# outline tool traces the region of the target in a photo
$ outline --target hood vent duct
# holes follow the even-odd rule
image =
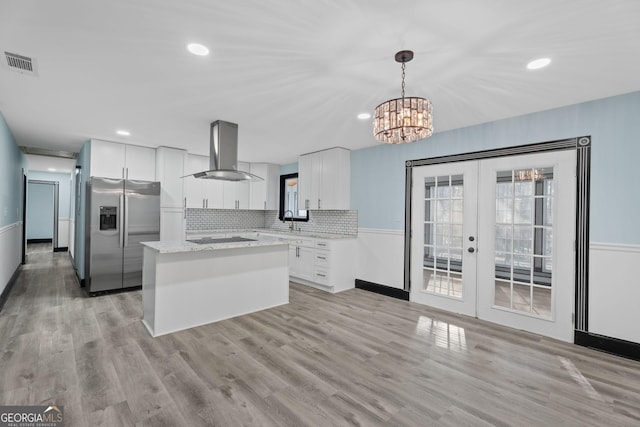
[[[229,181],[238,181],[249,180],[260,181],[264,179],[245,171],[241,171],[237,169],[238,124],[219,120],[212,123],[210,127],[210,170],[195,173],[191,176],[201,179],[213,179]]]

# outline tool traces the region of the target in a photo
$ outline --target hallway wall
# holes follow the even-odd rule
[[[27,168],[25,156],[21,153],[0,111],[0,293],[3,292],[8,283],[20,264],[21,260],[22,218],[22,181],[23,173]]]

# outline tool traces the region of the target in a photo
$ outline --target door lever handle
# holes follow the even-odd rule
[[[475,251],[476,250],[472,247],[469,247],[468,250],[469,253],[474,253]]]

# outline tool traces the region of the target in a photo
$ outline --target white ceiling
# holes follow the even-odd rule
[[[302,1],[280,0],[111,0],[107,1],[69,0],[0,0],[0,50],[33,57],[37,60],[38,76],[21,75],[0,65],[0,109],[20,145],[78,151],[85,140],[97,138],[151,146],[173,146],[208,155],[209,122],[220,119],[239,123],[239,158],[243,161],[294,162],[299,154],[333,146],[355,149],[378,144],[371,135],[371,122],[356,119],[357,113],[372,112],[377,104],[400,95],[400,65],[393,60],[395,52],[404,49],[415,50],[415,59],[407,65],[407,95],[428,97],[434,104],[434,127],[437,132],[599,98],[640,90],[640,0],[548,0],[526,1],[502,0],[314,0]],[[552,65],[536,72],[524,69],[527,61],[544,56],[552,58]],[[197,58],[184,48],[189,41],[208,45],[211,55]],[[129,138],[115,135],[117,128],[131,131]]]

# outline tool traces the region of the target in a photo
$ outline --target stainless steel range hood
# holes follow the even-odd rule
[[[195,173],[191,176],[201,179],[213,179],[229,181],[236,181],[251,180],[258,181],[264,179],[245,171],[237,170],[238,127],[237,124],[220,120],[211,123],[210,129],[210,170]]]

